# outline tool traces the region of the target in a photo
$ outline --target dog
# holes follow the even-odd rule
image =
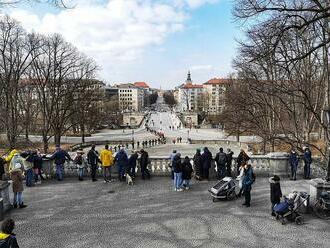
[[[125,174],[127,185],[133,185],[134,183],[132,177],[127,173]]]

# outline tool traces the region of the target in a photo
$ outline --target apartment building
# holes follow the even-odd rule
[[[231,81],[230,80],[230,79],[212,78],[214,79],[211,79],[205,83],[203,85],[205,92],[205,100],[206,98],[208,103],[207,105],[208,107],[203,111],[206,111],[211,114],[218,114],[222,113],[225,105],[225,93],[227,88]]]

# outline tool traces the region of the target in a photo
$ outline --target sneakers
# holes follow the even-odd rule
[[[17,206],[17,203],[14,203],[13,206],[13,208],[17,208],[18,204]]]
[[[191,188],[189,187],[185,187],[185,190],[189,190]]]
[[[180,192],[184,190],[181,188],[180,188],[176,190]]]

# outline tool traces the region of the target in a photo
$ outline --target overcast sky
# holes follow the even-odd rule
[[[225,77],[232,71],[231,63],[236,51],[235,38],[240,38],[241,32],[231,15],[232,5],[233,0],[78,0],[70,0],[77,3],[73,9],[61,10],[55,9],[47,5],[35,5],[31,6],[23,5],[5,11],[21,22],[26,29],[46,34],[55,32],[59,33],[85,53],[94,58],[100,67],[99,78],[108,83],[146,81],[154,87],[171,88],[185,82],[187,71],[191,69],[193,83],[203,83],[214,77]]]

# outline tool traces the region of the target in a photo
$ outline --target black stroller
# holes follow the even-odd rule
[[[280,220],[283,225],[286,224],[286,220],[293,222],[294,222],[298,225],[304,224],[303,223],[303,217],[300,212],[301,212],[303,205],[305,205],[306,209],[308,209],[309,201],[310,196],[305,192],[294,192],[290,194],[289,193],[289,197],[284,197],[284,202],[275,205],[273,209],[276,215],[276,220]]]
[[[214,202],[218,199],[225,199],[230,200],[236,198],[236,180],[230,177],[226,177],[221,180],[215,185],[210,189],[208,190],[211,194],[213,202]]]

